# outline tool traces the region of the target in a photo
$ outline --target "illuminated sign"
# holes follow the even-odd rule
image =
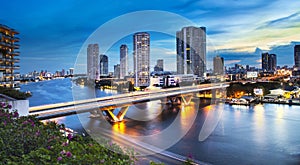
[[[247,78],[257,78],[258,76],[258,72],[247,72]]]

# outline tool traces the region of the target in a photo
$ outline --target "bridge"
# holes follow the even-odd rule
[[[110,119],[114,122],[122,121],[128,109],[131,105],[149,101],[154,100],[164,99],[167,103],[176,104],[181,104],[188,105],[191,101],[194,94],[203,91],[224,89],[230,85],[223,83],[214,83],[210,84],[205,84],[190,86],[169,88],[165,89],[160,89],[148,91],[141,91],[135,92],[104,97],[91,99],[74,101],[62,103],[53,104],[37,106],[29,108],[29,115],[38,115],[37,117],[40,119],[46,119],[73,114],[80,113],[89,112],[93,115],[100,115],[100,113],[105,112]],[[117,115],[112,112],[117,108],[121,108]]]

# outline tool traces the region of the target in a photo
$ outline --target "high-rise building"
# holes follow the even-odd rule
[[[0,24],[0,86],[5,87],[14,88],[18,89],[20,81],[19,82],[20,77],[20,73],[16,70],[20,70],[20,66],[15,64],[19,63],[20,59],[16,58],[20,53],[20,52],[16,50],[20,48],[19,43],[18,45],[19,39],[16,35],[20,33],[19,32],[7,26],[3,25]]]
[[[99,64],[99,45],[97,44],[89,44],[87,50],[87,74],[88,80],[98,80],[100,79]]]
[[[294,48],[294,54],[295,68],[296,66],[299,70],[300,68],[300,45],[295,45]]]
[[[154,67],[154,71],[164,71],[164,68],[163,70],[164,66],[164,64],[163,66],[164,62],[163,59],[158,59],[157,62],[156,66]]]
[[[195,27],[191,26],[189,27],[185,27],[180,30],[182,31],[177,31],[176,34],[176,38],[177,60],[177,73],[180,74],[194,74],[200,76],[198,77],[202,77],[204,76],[204,72],[206,72],[206,28],[204,27]]]
[[[268,71],[268,66],[269,54],[267,53],[262,53],[262,70],[264,71]]]
[[[108,74],[108,56],[107,56],[103,54],[101,54],[100,57],[100,68],[99,66],[100,70],[100,75],[102,76],[103,75],[107,76]]]
[[[73,76],[74,74],[74,68],[69,68],[69,75]]]
[[[126,75],[127,77],[128,67],[128,49],[127,45],[124,44],[120,46],[120,78],[123,79]]]
[[[120,78],[120,64],[116,64],[115,66],[114,64],[114,77],[116,78]]]
[[[270,54],[269,57],[270,55],[269,62],[269,71],[276,71],[277,67],[277,61],[276,54]]]
[[[150,72],[150,37],[149,33],[145,32],[138,32],[140,33],[135,33],[133,37],[133,41],[134,61],[134,68],[135,86],[148,86],[150,82],[150,76],[149,78]]]
[[[223,75],[224,73],[224,58],[219,56],[217,56],[213,58],[213,71],[214,75]]]
[[[273,71],[275,71],[277,67],[277,63],[276,54],[269,54],[267,51],[266,53],[262,53],[262,70],[266,72]]]

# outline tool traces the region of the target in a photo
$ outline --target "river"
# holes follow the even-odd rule
[[[162,101],[155,101],[134,105],[129,108],[124,121],[118,123],[110,124],[108,128],[111,133],[117,133],[126,137],[130,137],[155,146],[163,146],[162,150],[185,156],[189,155],[197,160],[213,164],[300,164],[300,134],[298,130],[300,127],[300,106],[295,106],[272,104],[260,104],[253,106],[232,106],[222,103],[212,104],[208,101],[194,98],[192,104],[187,106],[172,106],[160,103]],[[104,91],[81,86],[72,85],[71,79],[57,79],[55,80],[31,83],[21,85],[21,91],[31,91],[33,95],[29,100],[31,106],[70,101],[87,98],[99,97],[116,94],[116,92],[108,90]],[[89,113],[79,114],[54,119],[59,123],[63,123],[68,127],[77,131],[93,134],[103,124],[103,120],[96,118],[91,118]],[[199,135],[204,133],[210,135],[199,140]]]

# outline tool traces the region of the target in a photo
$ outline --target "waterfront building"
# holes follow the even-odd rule
[[[128,49],[127,45],[124,44],[120,46],[120,78],[123,79],[126,75],[127,77],[128,67]]]
[[[133,42],[134,68],[134,74],[135,80],[134,84],[136,87],[143,86],[148,86],[150,82],[149,71],[150,73],[150,34],[146,32],[137,32],[139,33],[135,33],[133,37]]]
[[[74,75],[74,68],[69,68],[69,75],[72,76]]]
[[[100,57],[100,68],[99,66],[100,70],[100,74],[101,76],[105,76],[108,75],[108,56],[107,56],[103,54],[101,54]]]
[[[300,69],[300,45],[295,45],[294,48],[294,55],[295,67],[298,69]]]
[[[216,75],[223,75],[224,73],[224,58],[219,56],[217,56],[213,58],[213,74]]]
[[[163,59],[158,59],[157,62],[156,66],[154,67],[154,71],[164,71],[163,67],[165,66],[163,65],[164,63]]]
[[[176,40],[177,62],[177,73],[180,74],[194,74],[200,76],[198,77],[203,77],[205,72],[206,72],[206,28],[204,27],[195,27],[191,26],[189,27],[185,27],[180,30],[182,31],[177,31],[176,34]]]
[[[114,64],[114,77],[119,79],[120,77],[120,64],[116,64],[115,66]]]
[[[99,45],[97,44],[89,44],[87,50],[87,76],[88,80],[98,80],[100,79],[99,62]]]
[[[276,54],[269,54],[267,51],[266,53],[262,53],[262,68],[263,72],[271,72],[276,71],[277,65],[277,63]]]
[[[0,24],[0,86],[5,87],[19,89],[20,79],[20,74],[18,71],[21,67],[17,64],[21,61],[19,60],[21,59],[17,58],[20,54],[18,50],[20,46],[17,43],[19,42],[19,38],[16,35],[20,34],[16,30],[9,27],[5,25]]]

